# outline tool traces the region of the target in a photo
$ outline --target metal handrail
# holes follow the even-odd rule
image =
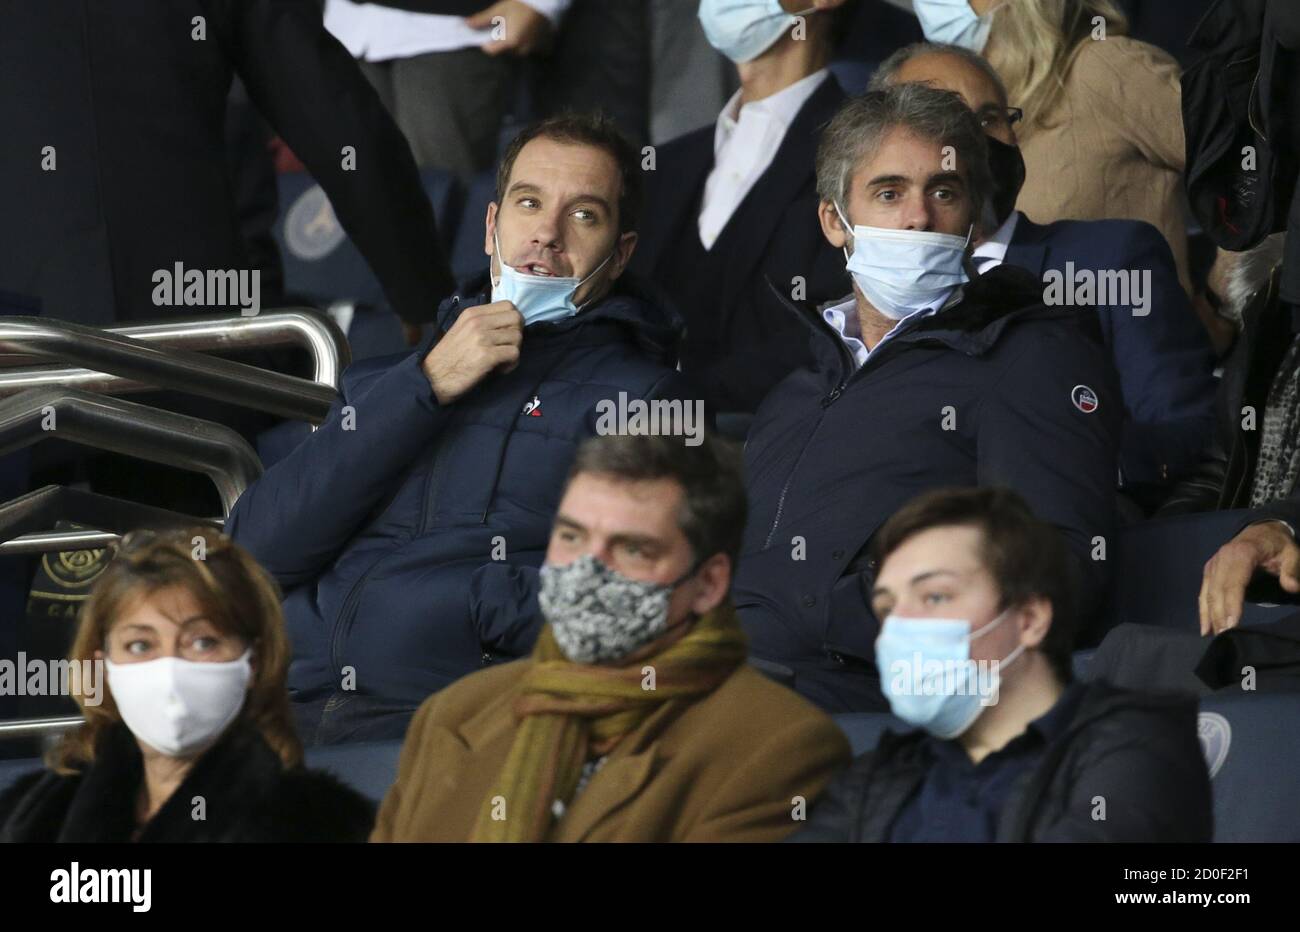
[[[158,388],[203,396],[289,418],[322,422],[337,394],[333,387],[189,350],[151,345],[137,338],[68,322],[31,317],[0,318],[0,354],[55,359]]]
[[[297,345],[309,352],[313,362],[313,381],[337,388],[343,371],[351,360],[350,348],[344,335],[331,318],[311,308],[279,308],[250,317],[221,315],[180,317],[107,328],[108,332],[167,347],[201,352],[235,350],[266,346]],[[58,377],[60,384],[88,387],[81,381],[95,374],[90,370],[73,368],[47,369],[42,370]],[[27,365],[31,359],[22,356],[0,355],[0,369]],[[9,394],[7,374],[0,371],[0,393]],[[34,387],[34,382],[23,387]]]
[[[16,739],[61,734],[83,723],[83,716],[66,716],[0,721],[0,740]]]
[[[120,399],[101,396],[71,388],[45,387],[32,389],[0,402],[0,456],[52,437],[202,473],[215,483],[222,502],[223,513],[228,515],[239,496],[262,472],[261,462],[249,444],[234,429],[185,415],[164,411]],[[53,418],[53,429],[46,426]]]

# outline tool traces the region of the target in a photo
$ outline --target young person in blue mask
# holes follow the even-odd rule
[[[605,118],[578,115],[553,118],[526,129],[507,149],[499,172],[497,197],[486,213],[484,248],[489,268],[441,304],[436,335],[415,353],[354,364],[345,375],[340,398],[320,428],[244,493],[229,516],[228,531],[274,575],[286,593],[285,612],[294,652],[288,683],[305,743],[400,737],[422,699],[465,674],[530,650],[541,621],[518,612],[536,601],[524,584],[535,580],[570,460],[578,444],[598,429],[598,405],[629,399],[689,398],[675,366],[681,319],[620,278],[638,238],[641,157]]]
[[[899,510],[876,535],[875,551],[880,567],[867,593],[876,615],[886,620],[876,642],[876,661],[893,714],[917,730],[899,734],[889,732],[831,785],[795,841],[990,842],[1209,842],[1212,831],[1211,789],[1198,738],[1195,698],[1123,691],[1102,682],[1072,682],[1073,611],[1066,553],[1057,532],[1036,518],[1020,497],[1005,489],[947,489],[926,493]]]
[[[817,363],[790,374],[760,406],[745,444],[751,513],[736,584],[737,605],[755,654],[774,673],[829,711],[871,711],[884,708],[873,660],[876,622],[857,593],[869,566],[868,543],[893,510],[926,488],[1000,483],[1018,491],[1065,536],[1094,602],[1105,592],[1107,564],[1091,554],[1114,530],[1116,453],[1123,406],[1106,353],[1091,321],[1072,307],[1046,307],[1039,279],[1005,264],[981,276],[972,273],[968,256],[974,228],[993,190],[983,129],[958,94],[907,83],[851,99],[822,133],[817,165],[820,223],[828,244],[846,253],[853,293],[819,310],[780,299],[807,335]]]

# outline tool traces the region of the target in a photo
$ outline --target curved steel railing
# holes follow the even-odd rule
[[[336,396],[334,387],[185,349],[153,345],[139,338],[62,321],[28,317],[0,318],[0,354],[25,360],[34,357],[73,363],[91,372],[83,377],[78,387],[104,387],[104,373],[146,387],[178,391],[215,399],[285,417],[320,423]],[[52,370],[28,370],[6,373],[12,386],[21,385],[24,390],[47,384]],[[202,338],[214,341],[220,329],[233,323],[232,317],[219,324],[210,320],[211,331]],[[247,328],[243,332],[249,346],[257,328]],[[72,380],[60,379],[60,387],[72,387]],[[187,337],[200,343],[198,333]],[[146,325],[165,329],[165,324]]]
[[[46,387],[32,389],[0,402],[0,455],[54,437],[205,474],[215,483],[222,502],[223,513],[228,515],[242,491],[262,474],[261,462],[247,441],[231,428],[188,416],[69,388]]]
[[[297,345],[308,352],[313,362],[313,381],[337,388],[342,373],[351,360],[350,349],[345,336],[331,318],[311,308],[283,308],[264,312],[252,317],[213,315],[180,317],[107,328],[106,331],[156,345],[199,352],[237,350],[268,346]],[[31,358],[19,355],[0,355],[0,386],[7,384],[2,370],[30,364]],[[44,371],[66,373],[65,380],[83,378],[79,373],[92,374],[89,370],[69,368]]]

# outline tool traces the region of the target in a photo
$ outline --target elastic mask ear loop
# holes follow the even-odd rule
[[[614,257],[616,251],[616,247],[600,265],[585,277],[575,286],[574,293],[599,272]],[[591,303],[590,298],[575,309],[580,312]]]
[[[848,220],[838,203],[833,202],[843,228],[847,233],[849,241],[852,242],[855,236],[853,225]],[[850,260],[850,254],[846,244],[842,248],[846,263]]]
[[[494,225],[494,249],[499,268],[499,273],[491,283],[494,288],[499,287],[501,281],[504,277],[504,260],[501,254],[499,243],[499,232]],[[494,277],[490,275],[490,279]]]

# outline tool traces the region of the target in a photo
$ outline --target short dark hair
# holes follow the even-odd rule
[[[622,133],[611,118],[602,112],[591,113],[562,113],[531,124],[520,132],[507,147],[497,171],[496,196],[498,205],[504,200],[516,159],[527,143],[538,138],[546,138],[560,143],[582,145],[600,149],[613,157],[618,167],[621,183],[618,205],[620,234],[638,229],[643,193],[639,154],[633,145]]]
[[[584,442],[576,454],[569,476],[570,480],[583,473],[609,476],[628,481],[674,480],[683,487],[684,497],[677,523],[690,543],[696,567],[717,553],[728,554],[734,569],[739,557],[747,514],[747,504],[740,453],[736,444],[705,433],[699,446],[690,446],[679,436],[635,434],[611,435],[593,437]]]
[[[877,569],[891,553],[917,534],[937,527],[970,526],[982,531],[980,558],[999,586],[1001,611],[1034,598],[1043,598],[1051,603],[1053,614],[1051,625],[1040,648],[1063,683],[1072,680],[1072,658],[1076,629],[1074,590],[1068,554],[1059,531],[1038,518],[1019,494],[1003,487],[944,488],[920,495],[894,513],[875,536],[872,545]]]
[[[849,190],[854,174],[864,162],[873,159],[891,131],[900,128],[944,146],[952,146],[961,162],[972,205],[972,217],[977,219],[993,188],[986,135],[977,118],[959,94],[918,83],[901,83],[848,98],[821,132],[815,163],[817,192],[821,199],[836,204],[847,214]]]

